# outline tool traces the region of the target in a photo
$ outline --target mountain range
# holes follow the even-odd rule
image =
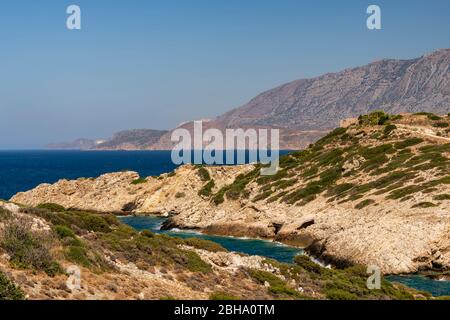
[[[217,128],[223,131],[227,128],[280,128],[280,149],[301,149],[323,136],[332,129],[338,126],[341,120],[380,110],[394,114],[405,112],[412,113],[425,111],[440,114],[447,114],[450,110],[450,49],[442,49],[418,58],[408,60],[384,59],[362,66],[320,76],[315,78],[296,80],[262,93],[244,105],[204,123],[204,128]],[[107,149],[111,150],[122,149],[131,150],[135,149],[164,150],[172,148],[171,135],[172,131],[163,131],[144,129],[123,131],[100,143],[85,139],[78,140],[72,143],[53,144],[46,146],[54,149],[78,146],[77,149]],[[187,122],[180,126],[192,132],[193,122]]]

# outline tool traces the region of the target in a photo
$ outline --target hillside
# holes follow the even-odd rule
[[[65,149],[76,150],[136,150],[147,149],[161,138],[161,137],[168,132],[163,130],[141,129],[135,129],[131,130],[126,130],[115,133],[111,138],[104,140],[78,139],[71,142],[53,143],[46,145],[46,149],[67,150]]]
[[[68,210],[55,204],[42,204],[37,207],[25,207],[0,201],[0,300],[36,299],[40,300],[57,299],[132,299],[136,300],[153,299],[238,299],[401,299],[430,298],[429,294],[423,293],[383,280],[381,289],[369,290],[365,285],[365,269],[360,266],[339,270],[330,270],[313,263],[305,256],[297,256],[294,264],[283,264],[257,256],[249,256],[228,252],[218,244],[200,239],[179,239],[146,231],[138,232],[120,222],[114,215],[72,210]],[[74,270],[79,267],[80,282],[70,280],[66,270]]]
[[[33,190],[13,196],[12,201],[31,206],[44,202],[53,202],[68,207],[105,212],[175,214],[164,227],[190,228],[217,234],[270,238],[304,247],[312,254],[335,265],[372,264],[379,266],[385,273],[412,273],[421,270],[450,270],[450,264],[450,144],[450,118],[426,113],[389,116],[380,111],[361,117],[345,128],[336,129],[306,150],[293,153],[281,158],[280,169],[275,176],[259,177],[260,165],[250,165],[226,167],[208,167],[182,166],[173,173],[141,180],[136,173],[128,172],[105,175],[95,179],[63,180],[53,185],[43,184]]]
[[[100,149],[113,150],[118,149],[125,150],[129,149],[133,150],[140,149],[148,149],[152,145],[158,141],[162,135],[168,132],[163,130],[139,129],[134,130],[127,130],[116,133],[112,138],[107,140],[104,142],[97,145],[95,149]]]
[[[77,139],[71,142],[52,143],[47,145],[46,148],[50,149],[63,150],[87,150],[95,148],[97,144],[96,141],[90,139],[86,139],[80,138],[82,139]]]

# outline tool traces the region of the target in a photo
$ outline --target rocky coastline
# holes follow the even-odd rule
[[[141,178],[135,171],[106,174],[96,178],[84,178],[72,181],[62,180],[52,185],[43,184],[32,190],[15,195],[10,201],[36,207],[41,203],[56,203],[72,209],[125,214],[156,214],[170,216],[164,228],[193,229],[212,234],[271,239],[304,248],[315,257],[338,266],[358,264],[378,266],[384,274],[405,274],[431,270],[446,271],[450,269],[450,187],[449,168],[450,140],[434,122],[448,122],[448,117],[431,116],[426,114],[397,116],[384,125],[378,124],[385,115],[381,113],[361,118],[347,128],[337,129],[303,152],[298,152],[281,158],[279,174],[269,178],[259,177],[259,165],[221,166],[208,167],[191,165],[181,166],[173,172],[156,177]],[[375,116],[375,125],[370,123]]]

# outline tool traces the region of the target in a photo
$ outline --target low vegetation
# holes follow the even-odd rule
[[[148,182],[146,178],[139,177],[141,178],[136,179],[131,182],[132,185],[136,185],[143,184]]]
[[[273,260],[266,260],[266,263],[279,270],[279,275],[263,271],[250,271],[251,276],[261,283],[268,287],[268,292],[276,298],[287,299],[308,299],[313,292],[320,294],[314,298],[323,298],[335,300],[378,299],[412,299],[417,292],[399,284],[393,284],[383,279],[381,283],[381,288],[372,290],[368,289],[367,284],[367,275],[366,268],[358,265],[341,269],[331,269],[325,268],[313,262],[308,256],[300,255],[295,258],[294,264],[283,264]],[[301,286],[303,290],[297,291],[297,285]],[[431,297],[426,293],[420,293],[425,297]]]
[[[175,194],[175,198],[180,199],[178,198],[183,198],[187,195],[183,192],[178,192]]]
[[[211,177],[208,170],[204,167],[203,166],[199,166],[197,172],[198,175],[203,182],[207,182],[207,181],[211,180]]]
[[[121,222],[114,216],[89,212],[67,210],[55,212],[42,208],[22,208],[21,219],[43,218],[52,229],[44,231],[32,231],[31,227],[21,220],[19,224],[11,214],[6,221],[6,227],[1,235],[1,249],[6,251],[11,257],[12,268],[26,269],[46,273],[50,277],[63,272],[59,263],[66,261],[91,270],[97,274],[117,272],[116,266],[105,256],[114,256],[114,260],[135,264],[140,270],[148,271],[155,267],[173,270],[186,285],[193,288],[215,287],[219,277],[210,264],[201,259],[194,249],[205,250],[211,252],[226,252],[225,248],[214,242],[195,238],[180,239],[146,230],[139,232]],[[240,276],[252,281],[274,299],[304,299],[317,298],[340,299],[408,299],[413,297],[409,289],[383,281],[381,290],[368,290],[365,285],[366,275],[362,268],[350,268],[338,270],[324,268],[304,256],[298,256],[293,264],[281,263],[268,259],[264,263],[272,265],[276,273],[253,269],[242,270]],[[25,296],[19,288],[0,273],[0,299],[21,299]],[[212,293],[209,299],[224,300],[239,298],[225,290]]]
[[[212,294],[211,294],[209,298],[211,300],[220,300],[224,301],[229,300],[238,300],[239,298],[229,294],[222,292],[216,292]]]
[[[448,173],[450,169],[450,144],[437,144],[429,142],[413,133],[408,134],[399,129],[401,122],[416,121],[414,117],[426,115],[431,124],[437,121],[448,123],[449,120],[429,114],[418,114],[414,116],[389,115],[379,111],[359,117],[358,124],[347,128],[337,128],[305,150],[291,153],[280,158],[280,170],[273,176],[259,176],[260,166],[246,174],[238,176],[232,184],[223,187],[213,194],[203,191],[202,194],[210,198],[215,205],[221,205],[226,199],[235,200],[249,197],[248,185],[255,182],[259,187],[259,192],[252,197],[252,201],[283,202],[301,207],[320,196],[328,197],[328,201],[348,202],[372,195],[383,195],[387,199],[399,199],[406,200],[408,196],[420,192],[434,192],[439,185],[449,184],[450,177]],[[427,171],[431,172],[436,178],[430,181],[416,182],[420,174]],[[360,210],[375,203],[370,199],[364,199],[354,205]]]
[[[21,289],[17,286],[11,281],[1,272],[0,273],[0,301],[3,300],[23,300],[25,295],[24,294]]]
[[[205,184],[199,191],[198,193],[200,196],[209,197],[212,193],[212,189],[214,188],[215,184],[214,180],[211,180]]]
[[[51,253],[51,250],[53,246],[52,238],[40,233],[32,231],[32,225],[30,221],[23,219],[19,220],[13,219],[6,223],[1,235],[0,246],[10,257],[11,263],[18,268],[30,269],[42,271],[46,272],[50,277],[62,272],[61,266],[56,262]]]

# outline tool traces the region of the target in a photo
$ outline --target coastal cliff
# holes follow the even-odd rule
[[[320,258],[339,266],[348,266],[353,264],[376,265],[386,274],[411,273],[423,270],[450,270],[450,156],[449,117],[424,113],[389,116],[380,111],[361,117],[345,128],[338,128],[304,151],[295,152],[281,158],[280,169],[276,175],[264,177],[259,175],[260,165],[209,167],[188,165],[178,168],[175,172],[156,177],[141,178],[134,171],[107,174],[95,179],[62,180],[53,185],[43,184],[30,191],[15,195],[11,201],[29,206],[36,206],[42,203],[56,203],[68,208],[125,214],[153,214],[172,215],[165,226],[201,230],[208,233],[267,238],[298,245]]]

